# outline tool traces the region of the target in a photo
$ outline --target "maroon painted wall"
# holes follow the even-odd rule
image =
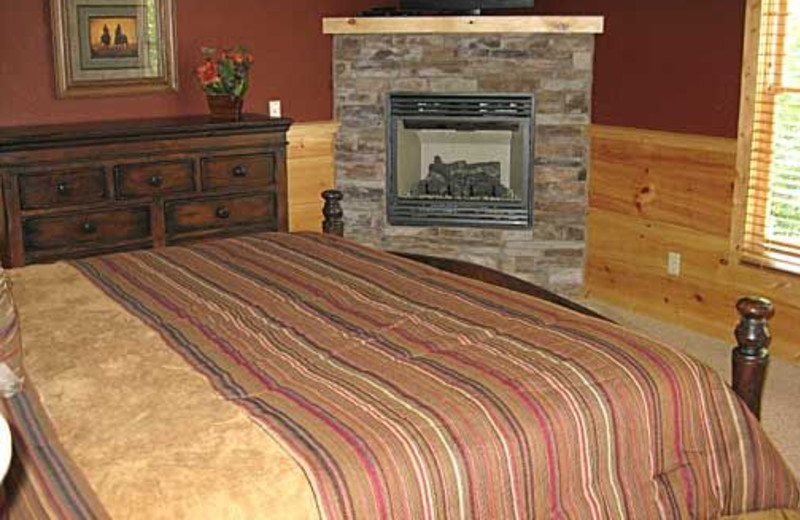
[[[539,14],[599,14],[605,17],[606,31],[596,39],[595,70],[593,100],[593,123],[728,137],[736,137],[744,24],[744,0],[536,0],[535,12]]]
[[[737,131],[745,5],[745,0],[535,0],[535,8],[492,13],[497,14],[580,15],[602,15],[605,19],[605,32],[596,38],[595,71],[593,90],[592,117],[593,123],[736,138]]]
[[[176,0],[180,85],[179,93],[84,99],[59,100],[55,99],[48,0],[0,0],[0,126],[38,124],[121,118],[166,116],[207,111],[204,98],[191,73],[199,60],[201,46],[230,46],[241,43],[249,47],[257,58],[252,73],[252,87],[246,99],[245,109],[264,112],[269,99],[282,99],[284,114],[301,121],[330,119],[331,115],[331,38],[321,33],[322,16],[351,14],[376,3],[369,0]]]
[[[300,121],[331,118],[330,37],[321,34],[322,15],[348,15],[366,7],[391,3],[378,0],[294,0],[290,2],[255,0],[177,0],[179,49],[180,93],[81,100],[55,100],[53,93],[53,76],[47,0],[1,0],[0,11],[0,126],[205,112],[204,98],[191,75],[202,45],[246,44],[252,48],[258,61],[253,71],[253,87],[247,99],[246,109],[265,112],[268,99],[281,98],[286,114]],[[598,14],[606,17],[606,33],[597,37],[593,105],[594,123],[731,137],[736,136],[744,10],[744,0],[536,0],[535,14]]]

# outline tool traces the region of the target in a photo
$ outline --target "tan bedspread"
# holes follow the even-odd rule
[[[302,470],[284,448],[242,410],[215,392],[201,375],[170,349],[156,332],[114,302],[72,266],[60,264],[27,267],[12,272],[13,289],[21,313],[28,377],[36,388],[60,440],[80,468],[110,515],[116,519],[310,519],[319,517],[312,490]]]

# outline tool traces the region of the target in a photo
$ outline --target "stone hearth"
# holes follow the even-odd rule
[[[594,34],[509,34],[336,34],[334,44],[334,81],[335,113],[341,124],[336,144],[336,185],[345,193],[346,237],[378,248],[462,259],[493,267],[562,293],[578,293],[583,286],[584,265],[588,138],[594,40]],[[534,169],[534,221],[532,229],[519,230],[389,226],[385,206],[386,162],[385,104],[388,92],[508,93],[534,93],[536,106]]]

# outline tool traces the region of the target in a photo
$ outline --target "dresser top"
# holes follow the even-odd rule
[[[0,127],[0,152],[16,150],[66,146],[89,143],[98,143],[123,140],[128,141],[195,137],[260,132],[285,132],[293,122],[289,118],[273,118],[260,114],[243,114],[240,121],[216,121],[205,115],[144,119],[115,120],[66,124],[11,127]]]

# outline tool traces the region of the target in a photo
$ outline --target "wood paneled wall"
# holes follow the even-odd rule
[[[320,195],[323,190],[333,188],[334,184],[334,155],[333,150],[334,138],[339,124],[335,122],[313,122],[309,123],[296,123],[291,127],[287,137],[289,143],[287,155],[290,231],[320,231],[322,219],[322,200]]]
[[[739,295],[754,294],[767,296],[775,302],[777,310],[773,323],[773,354],[800,363],[800,277],[738,263],[733,257],[731,228],[736,172],[736,140],[605,126],[592,126],[592,132],[587,250],[587,294],[644,314],[708,333],[733,342],[731,330],[737,319],[734,306]],[[667,274],[667,256],[670,251],[681,253],[682,261],[680,276]]]

